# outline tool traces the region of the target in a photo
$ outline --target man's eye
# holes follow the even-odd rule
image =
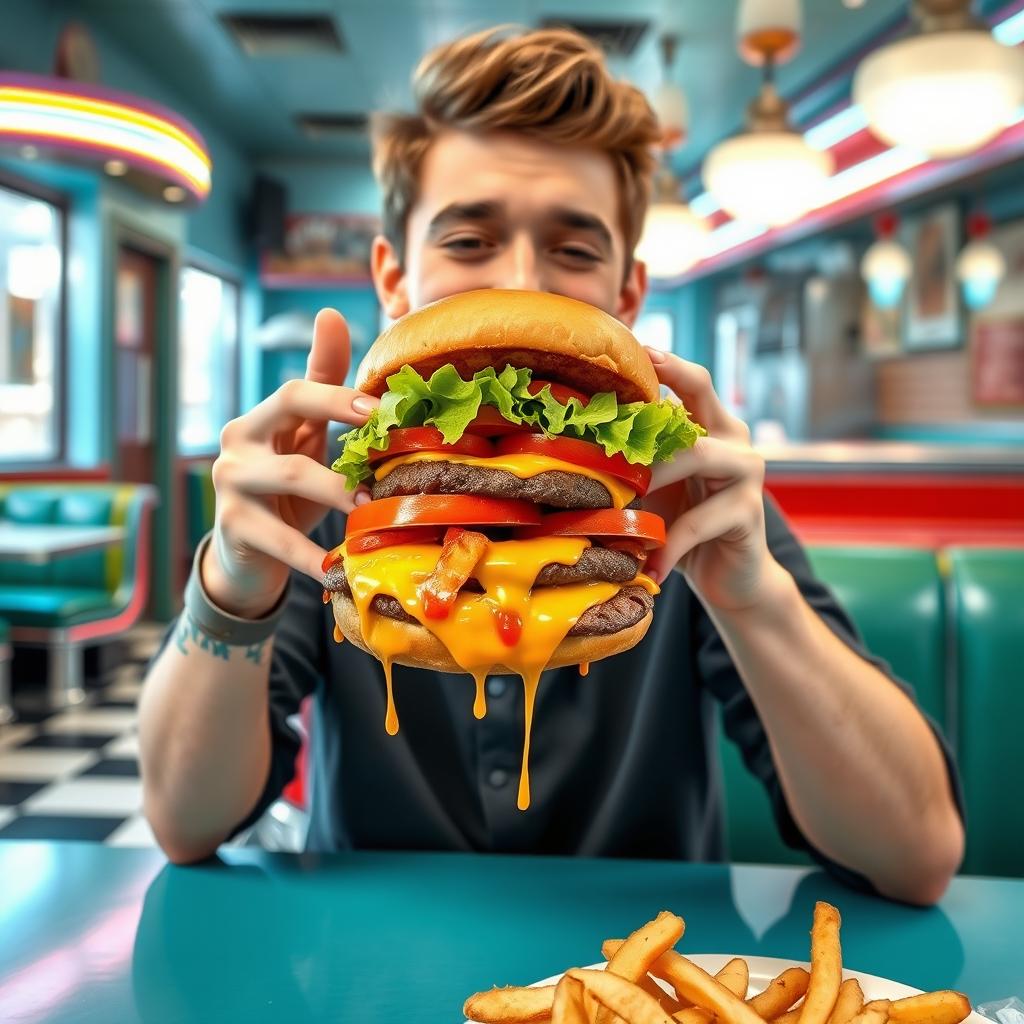
[[[443,243],[443,247],[450,250],[464,252],[468,252],[479,251],[485,248],[487,244],[483,239],[472,237],[463,237],[449,240]]]
[[[568,256],[573,259],[591,263],[595,263],[599,261],[600,257],[590,251],[574,247],[569,246],[560,248],[558,251]]]

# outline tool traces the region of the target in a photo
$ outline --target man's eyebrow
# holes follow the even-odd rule
[[[603,220],[595,215],[570,207],[557,207],[550,212],[549,221],[557,226],[591,232],[597,235],[603,244],[609,249],[613,248],[613,238],[610,230]]]
[[[502,215],[505,210],[504,204],[496,201],[481,201],[465,203],[452,203],[441,210],[431,219],[428,229],[428,237],[433,237],[444,228],[454,223],[492,220]]]

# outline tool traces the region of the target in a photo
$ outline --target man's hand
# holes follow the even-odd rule
[[[227,424],[221,434],[221,451],[212,468],[216,496],[216,516],[213,539],[202,565],[203,583],[216,605],[244,617],[259,617],[273,606],[286,585],[290,567],[319,579],[325,552],[306,536],[331,508],[351,511],[360,492],[347,491],[343,478],[324,465],[327,423],[333,420],[357,426],[363,424],[379,400],[342,385],[350,362],[350,337],[345,319],[334,309],[324,309],[317,315],[305,379],[289,381],[253,409]]]
[[[695,419],[707,429],[709,435],[700,439],[692,449],[677,452],[672,461],[655,465],[650,490],[642,504],[663,517],[668,528],[667,545],[651,555],[646,570],[662,581],[674,567],[683,573],[705,604],[718,610],[735,611],[754,605],[764,596],[774,563],[766,544],[762,491],[765,471],[764,460],[752,449],[748,426],[727,412],[713,389],[711,375],[705,368],[660,351],[647,349],[660,381],[678,396]]]

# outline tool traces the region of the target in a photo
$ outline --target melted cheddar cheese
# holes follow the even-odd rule
[[[565,471],[590,478],[602,484],[609,492],[615,509],[624,509],[636,496],[636,491],[624,482],[608,474],[561,460],[541,455],[519,454],[506,456],[480,457],[434,451],[406,454],[383,462],[376,470],[375,480],[382,479],[398,466],[419,462],[443,461],[505,471],[521,479],[527,479],[548,471]]]
[[[551,563],[574,565],[591,542],[587,539],[554,537],[527,541],[492,542],[473,572],[483,592],[461,591],[446,619],[427,618],[416,590],[434,568],[442,551],[439,545],[401,545],[361,554],[344,554],[345,570],[359,618],[363,640],[384,665],[387,693],[386,731],[392,735],[399,731],[391,678],[391,666],[409,651],[410,637],[407,627],[370,609],[374,597],[383,594],[397,599],[404,609],[444,645],[461,668],[474,677],[476,683],[475,716],[482,719],[486,711],[483,684],[488,673],[502,665],[522,676],[525,689],[525,734],[518,804],[525,811],[530,801],[528,766],[534,699],[541,674],[564,637],[587,609],[612,598],[620,589],[620,585],[598,581],[532,589],[534,581],[543,567]],[[498,627],[498,613],[516,615],[523,626],[517,643],[510,646]],[[655,595],[660,589],[647,577],[639,574],[633,582]]]

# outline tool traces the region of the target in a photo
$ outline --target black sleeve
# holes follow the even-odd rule
[[[739,748],[746,767],[765,787],[781,838],[791,848],[803,850],[846,884],[869,891],[875,890],[865,877],[832,861],[812,845],[799,829],[788,806],[771,753],[765,729],[724,644],[713,624],[698,602],[693,602],[697,608],[696,633],[699,645],[697,663],[702,682],[721,704],[723,731]],[[878,669],[914,700],[913,687],[894,675],[887,663],[873,656],[865,649],[854,624],[829,589],[814,573],[803,549],[787,525],[774,502],[765,496],[765,514],[768,546],[773,556],[793,577],[802,596],[832,632],[852,650]],[[963,797],[951,750],[939,727],[924,711],[918,708],[937,738],[944,757],[957,810],[963,820]]]

